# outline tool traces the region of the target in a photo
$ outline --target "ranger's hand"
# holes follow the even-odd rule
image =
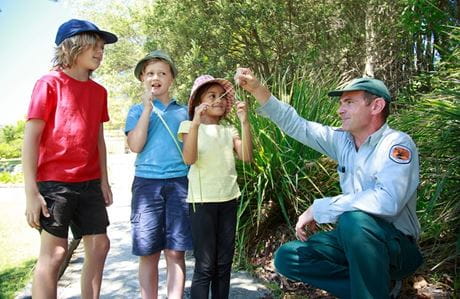
[[[313,217],[313,215],[312,206],[310,206],[304,213],[300,215],[297,222],[295,228],[297,240],[298,239],[302,241],[306,241],[308,238],[308,233],[306,232],[312,232],[316,231],[316,223]]]

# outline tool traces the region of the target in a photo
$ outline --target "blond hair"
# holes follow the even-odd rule
[[[84,51],[90,47],[94,47],[98,41],[103,40],[98,34],[91,32],[85,32],[65,39],[62,43],[55,48],[55,52],[53,60],[53,69],[63,69],[70,68],[76,64],[76,60],[78,56]]]

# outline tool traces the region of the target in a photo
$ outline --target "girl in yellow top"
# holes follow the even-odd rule
[[[245,102],[236,102],[237,114],[241,124],[243,139],[239,136],[238,132],[233,126],[224,126],[219,123],[231,110],[235,94],[232,84],[224,79],[216,79],[209,75],[204,75],[197,78],[193,85],[189,101],[189,114],[191,121],[183,121],[178,129],[179,139],[183,139],[183,154],[185,163],[191,165],[188,176],[189,180],[188,196],[187,200],[190,204],[192,235],[194,247],[195,267],[191,289],[191,298],[208,298],[210,284],[213,298],[228,298],[230,281],[230,277],[235,241],[237,199],[240,195],[235,166],[234,154],[244,162],[250,162],[252,158],[252,140],[247,113],[247,106]]]

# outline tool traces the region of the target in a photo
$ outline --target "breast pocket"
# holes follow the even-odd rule
[[[352,185],[350,181],[351,179],[351,174],[350,176],[351,171],[344,166],[339,164],[337,168],[337,171],[339,175],[340,185],[342,190],[344,194],[353,193],[353,190]]]

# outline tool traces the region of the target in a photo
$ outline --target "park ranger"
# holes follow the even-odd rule
[[[422,257],[416,242],[420,233],[420,226],[416,213],[416,192],[419,181],[419,159],[415,144],[407,134],[391,129],[386,122],[392,97],[382,81],[371,78],[357,78],[340,89],[329,92],[330,97],[339,97],[338,113],[342,121],[342,128],[336,128],[305,120],[289,105],[280,101],[246,68],[239,68],[235,76],[236,83],[252,94],[261,105],[257,112],[274,122],[291,137],[331,158],[337,162],[342,193],[336,196],[316,199],[310,207],[299,216],[295,229],[297,240],[282,245],[275,254],[275,266],[278,272],[291,279],[304,282],[328,291],[341,298],[390,298],[391,281],[399,280],[413,273],[422,262]],[[308,238],[309,231],[314,231],[317,223],[336,223],[334,230],[316,233]]]

